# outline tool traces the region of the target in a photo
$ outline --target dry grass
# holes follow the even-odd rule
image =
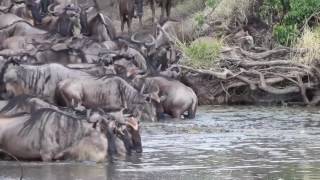
[[[182,19],[187,17],[203,9],[204,9],[206,0],[186,0],[182,2],[181,2],[174,7],[172,11],[173,14],[175,18],[179,19],[183,18]]]
[[[211,15],[210,14],[212,20],[218,19],[220,20],[224,20],[225,23],[228,24],[234,20],[235,18],[239,21],[244,22],[247,20],[246,16],[248,13],[250,7],[255,0],[221,0],[221,1],[212,12]]]
[[[308,27],[306,27],[300,39],[298,39],[297,44],[294,46],[297,48],[307,49],[308,51],[307,53],[301,54],[296,54],[293,58],[294,61],[308,65],[310,65],[314,63],[316,60],[319,64],[320,60],[320,27],[314,28],[313,30]]]

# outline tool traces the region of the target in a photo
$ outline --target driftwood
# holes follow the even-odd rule
[[[182,65],[176,65],[182,69],[181,80],[192,87],[199,94],[200,104],[208,104],[208,102],[201,103],[201,96],[208,96],[220,102],[212,101],[209,104],[221,104],[228,103],[235,94],[232,92],[247,92],[252,95],[255,100],[263,99],[264,97],[274,97],[273,101],[287,101],[283,97],[288,99],[288,104],[292,100],[298,104],[313,105],[320,103],[320,91],[316,89],[319,84],[320,72],[316,66],[307,66],[290,60],[290,53],[305,51],[303,50],[292,50],[288,48],[282,48],[270,50],[266,50],[261,52],[252,52],[246,51],[238,47],[227,50],[224,50],[220,60],[220,66],[222,69],[213,70],[195,69]],[[241,102],[245,101],[252,102],[244,97]],[[222,103],[220,98],[223,97],[224,101]],[[192,72],[192,78],[190,75]]]

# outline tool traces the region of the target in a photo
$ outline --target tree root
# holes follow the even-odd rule
[[[320,103],[320,90],[317,92],[317,88],[320,83],[320,69],[316,66],[308,66],[294,62],[285,58],[293,51],[300,51],[286,48],[275,49],[257,53],[253,52],[250,52],[240,49],[239,54],[234,54],[237,50],[231,49],[231,48],[224,51],[224,57],[220,60],[220,64],[223,69],[218,71],[198,69],[196,69],[186,66],[178,65],[182,70],[181,76],[187,76],[188,72],[192,72],[197,78],[191,78],[187,84],[194,88],[196,92],[208,92],[207,96],[214,96],[210,99],[219,99],[219,104],[221,104],[221,97],[225,95],[225,103],[235,96],[239,97],[239,95],[235,95],[234,92],[248,91],[255,96],[260,95],[262,97],[254,97],[253,99],[265,98],[263,96],[274,96],[276,101],[278,96],[285,99],[294,99],[294,102],[285,102],[287,103],[294,104],[315,105]],[[208,76],[215,78],[208,79]],[[239,98],[243,100],[246,98]],[[188,77],[182,78],[187,79]]]

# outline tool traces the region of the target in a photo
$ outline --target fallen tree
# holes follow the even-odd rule
[[[219,60],[218,68],[214,70],[197,69],[182,65],[175,65],[181,68],[180,80],[194,89],[198,96],[200,104],[204,105],[213,104],[290,104],[317,105],[320,101],[320,91],[319,86],[320,70],[316,65],[308,66],[290,60],[295,53],[300,53],[307,50],[284,48],[279,48],[275,49],[256,52],[254,50],[249,52],[238,47],[223,50]]]

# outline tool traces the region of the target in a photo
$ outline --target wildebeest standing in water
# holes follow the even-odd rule
[[[29,114],[23,114],[5,118],[0,118],[0,148],[10,153],[19,158],[29,160],[38,160],[49,161],[63,159],[83,160],[102,161],[106,159],[109,148],[112,148],[112,152],[121,153],[123,149],[128,154],[131,150],[135,150],[142,153],[141,139],[138,131],[132,131],[139,129],[138,121],[130,119],[122,124],[116,125],[117,120],[110,120],[101,115],[100,118],[93,118],[94,113],[89,117],[80,116],[74,117],[58,110],[45,108],[37,111],[30,116]],[[110,139],[116,137],[120,137],[120,139]]]
[[[186,112],[188,112],[187,118],[195,118],[198,103],[198,99],[196,95],[193,90],[180,82],[179,81],[159,76],[151,77],[142,77],[137,76],[133,81],[134,86],[138,89],[142,89],[140,91],[149,93],[154,91],[159,92],[159,95],[161,102],[157,104],[158,116],[162,113],[166,113],[170,115],[174,118],[180,118]]]

